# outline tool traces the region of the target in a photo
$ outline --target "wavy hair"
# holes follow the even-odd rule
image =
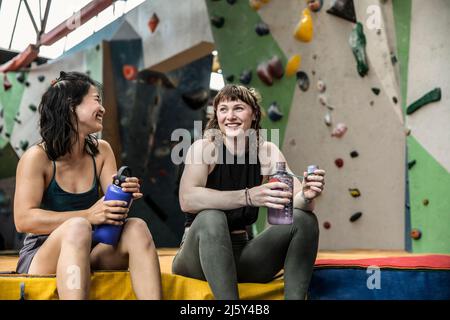
[[[101,85],[85,74],[77,72],[67,72],[61,71],[59,78],[53,81],[51,85],[43,95],[39,106],[40,122],[39,120],[40,133],[47,155],[50,160],[55,160],[64,155],[71,152],[72,145],[78,141],[78,120],[74,109],[79,105],[87,94],[91,86],[95,86],[101,93]],[[94,157],[99,152],[97,138],[93,135],[88,135],[85,140],[85,151]]]

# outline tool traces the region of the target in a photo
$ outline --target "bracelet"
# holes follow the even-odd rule
[[[245,191],[246,193],[246,199],[247,207],[250,202],[250,206],[253,207],[253,205],[250,195],[248,188],[247,187]],[[248,202],[247,199],[247,195],[248,197]]]
[[[249,205],[248,200],[247,196],[248,198],[248,188],[246,188],[245,191],[245,197],[246,205],[248,208]]]

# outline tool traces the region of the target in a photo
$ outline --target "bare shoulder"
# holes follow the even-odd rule
[[[47,171],[51,170],[51,161],[48,157],[44,149],[41,145],[34,145],[26,150],[19,160],[18,169],[18,173],[24,173],[28,175],[31,174],[43,174]]]
[[[98,148],[100,153],[103,154],[107,153],[108,152],[112,152],[112,148],[111,146],[106,140],[98,139]]]
[[[189,148],[185,160],[185,164],[206,164],[211,165],[209,164],[215,163],[215,159],[218,154],[215,149],[216,147],[214,143],[207,139],[197,139]]]

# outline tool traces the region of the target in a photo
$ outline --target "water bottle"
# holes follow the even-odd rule
[[[268,223],[274,225],[284,225],[293,223],[293,198],[291,195],[290,202],[282,209],[268,208]],[[293,177],[286,172],[286,162],[276,162],[276,173],[268,182],[281,182],[286,184],[290,187],[288,190],[278,189],[274,189],[289,192],[293,195]]]
[[[132,198],[132,193],[122,191],[122,183],[124,183],[127,177],[131,177],[131,170],[126,166],[122,166],[117,173],[113,178],[113,182],[108,187],[103,201],[112,200],[118,200],[127,202],[127,207],[130,207]],[[97,226],[94,232],[93,239],[94,241],[111,245],[115,246],[119,241],[123,226],[121,225],[102,224]]]

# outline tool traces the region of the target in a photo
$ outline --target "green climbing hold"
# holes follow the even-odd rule
[[[378,88],[372,88],[372,92],[376,95],[379,95],[380,91],[380,89]]]
[[[34,112],[38,111],[37,110],[37,108],[34,104],[30,104],[29,107],[30,110]]]
[[[21,140],[20,143],[20,148],[23,150],[21,151],[25,151],[28,148],[29,142],[26,140]]]
[[[351,47],[357,62],[357,70],[360,76],[363,77],[367,74],[369,69],[366,58],[365,48],[366,44],[366,40],[365,36],[363,32],[363,25],[359,22],[357,22],[350,35],[349,39],[349,43]]]
[[[362,215],[362,212],[357,212],[353,214],[349,219],[350,222],[354,222],[359,219]]]
[[[409,115],[416,111],[425,105],[432,102],[439,101],[441,100],[441,89],[439,88],[435,88],[410,105],[406,110],[406,114]]]

